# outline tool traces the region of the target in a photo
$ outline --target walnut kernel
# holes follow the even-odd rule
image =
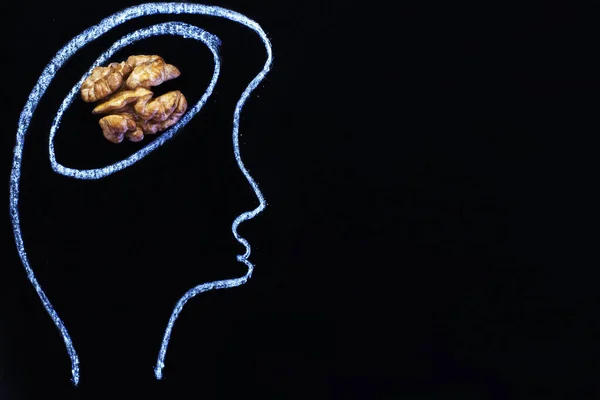
[[[126,80],[126,86],[128,89],[132,89],[140,87],[147,88],[159,85],[166,81],[176,78],[180,76],[180,72],[174,65],[168,64],[161,58],[138,63],[134,68]]]
[[[94,68],[90,76],[82,83],[81,94],[83,100],[88,103],[97,101],[104,98],[118,90],[123,84],[124,80],[131,72],[133,67],[125,62],[120,63],[112,63],[105,67],[98,67]]]
[[[138,88],[134,90],[124,90],[115,94],[105,102],[97,106],[92,112],[94,114],[105,114],[111,112],[118,112],[125,108],[128,105],[142,99],[150,99],[154,93],[144,88]]]
[[[129,132],[134,132],[140,129],[132,117],[125,114],[118,114],[116,115],[108,115],[100,119],[99,124],[106,139],[114,143],[122,143],[125,134]]]
[[[97,67],[82,85],[81,94],[84,101],[93,102],[104,99],[104,101],[93,109],[92,114],[109,114],[100,119],[99,124],[106,139],[114,143],[121,143],[125,137],[130,141],[137,142],[142,141],[145,134],[153,134],[167,129],[176,123],[187,110],[187,101],[184,95],[178,90],[169,92],[153,99],[153,92],[147,88],[159,85],[165,81],[178,77],[181,73],[175,66],[166,63],[162,57],[155,55],[138,55],[129,57],[126,62],[110,64],[106,67]]]
[[[146,134],[154,134],[160,131],[164,131],[179,121],[180,117],[187,111],[187,101],[183,94],[179,91],[173,91],[160,96],[147,103],[147,107],[142,110],[138,110],[141,101],[135,104],[134,108],[137,116],[143,120],[138,123]],[[142,113],[147,112],[147,114]]]

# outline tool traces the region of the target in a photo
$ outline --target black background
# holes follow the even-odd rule
[[[600,63],[597,58],[600,6],[569,7],[553,2],[532,6],[445,4],[401,5],[397,10],[373,2],[231,1],[215,4],[241,12],[261,24],[273,42],[274,67],[242,111],[241,156],[270,204],[264,212],[238,229],[252,244],[255,274],[243,287],[201,294],[188,303],[175,326],[162,381],[155,381],[152,369],[173,303],[193,284],[244,275],[245,269],[235,258],[242,250],[229,231],[234,217],[258,204],[232,158],[231,129],[233,110],[240,93],[264,63],[265,52],[256,34],[232,22],[201,16],[156,16],[125,23],[78,52],[57,74],[37,110],[29,130],[24,156],[20,209],[25,243],[36,275],[72,335],[81,363],[81,386],[70,385],[70,365],[62,340],[26,277],[14,245],[8,211],[8,182],[19,113],[45,65],[68,40],[103,18],[129,5],[124,2],[33,3],[25,0],[2,6],[2,73],[0,170],[5,171],[5,207],[0,248],[0,396],[1,400],[53,398],[144,398],[393,399],[600,398],[598,284],[594,221],[597,119]],[[223,70],[213,96],[199,115],[169,143],[134,166],[98,182],[73,180],[52,173],[47,156],[48,130],[61,100],[98,55],[123,34],[167,19],[193,23],[221,37]],[[65,115],[56,142],[58,160],[70,167],[93,168],[117,161],[149,141],[113,145],[103,138],[90,106],[77,100]],[[159,54],[182,70],[181,77],[164,85],[164,90],[181,89],[192,105],[203,92],[212,72],[210,53],[199,43],[178,38],[152,38],[119,52],[116,62],[134,53]]]

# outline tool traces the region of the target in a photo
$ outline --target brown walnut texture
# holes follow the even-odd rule
[[[157,55],[137,55],[129,57],[125,62],[110,64],[106,67],[96,67],[82,85],[81,90],[82,99],[88,103],[104,100],[92,110],[92,114],[107,114],[99,120],[99,124],[106,139],[114,143],[121,143],[125,137],[130,141],[137,142],[142,141],[145,134],[156,134],[167,129],[176,123],[187,110],[187,101],[184,95],[178,90],[169,92],[155,98],[150,88],[161,84],[166,81],[176,78],[180,75],[180,71],[174,66],[165,62],[163,58]]]

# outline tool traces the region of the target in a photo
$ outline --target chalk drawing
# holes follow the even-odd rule
[[[169,140],[197,114],[211,95],[218,78],[220,69],[219,47],[220,42],[217,37],[195,26],[179,22],[167,22],[135,31],[125,36],[115,43],[95,61],[88,71],[71,90],[60,107],[50,129],[49,142],[49,152],[52,169],[57,173],[71,178],[88,180],[101,179],[132,165],[152,152]],[[118,50],[136,41],[158,35],[175,35],[203,42],[212,51],[214,62],[214,72],[208,87],[197,104],[184,115],[179,122],[143,148],[125,159],[108,166],[86,170],[65,167],[56,160],[54,148],[54,139],[64,113],[72,103],[83,82],[95,67],[103,64]],[[234,109],[232,136],[234,156],[241,171],[252,188],[259,202],[257,207],[236,217],[232,224],[232,232],[236,240],[244,246],[245,253],[237,256],[237,260],[247,266],[247,273],[241,277],[201,284],[190,289],[178,300],[168,321],[160,348],[154,372],[157,379],[162,379],[165,358],[173,327],[185,304],[197,294],[211,290],[235,287],[244,284],[251,277],[254,266],[249,260],[251,245],[236,232],[240,223],[251,219],[264,210],[267,204],[257,184],[242,162],[239,146],[239,131],[240,115],[245,102],[270,70],[273,59],[270,41],[260,25],[242,14],[221,7],[186,3],[146,3],[123,10],[104,19],[75,37],[59,51],[45,68],[29,96],[19,118],[10,182],[10,213],[17,250],[28,277],[48,313],[61,333],[71,361],[72,383],[77,386],[80,380],[79,358],[66,327],[38,282],[29,262],[22,236],[18,206],[22,160],[26,134],[37,106],[58,70],[81,48],[115,27],[135,18],[158,14],[170,14],[179,15],[192,14],[224,18],[244,25],[256,33],[265,45],[267,58],[263,68],[243,91]]]

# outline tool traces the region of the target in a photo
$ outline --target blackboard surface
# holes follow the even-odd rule
[[[0,164],[5,181],[0,253],[0,399],[104,398],[437,399],[599,398],[599,316],[593,215],[598,125],[599,60],[596,54],[600,6],[574,8],[548,2],[538,7],[480,4],[385,5],[376,3],[275,1],[228,1],[213,4],[239,12],[260,23],[273,44],[274,66],[244,108],[240,123],[240,152],[269,204],[264,212],[238,229],[252,246],[253,277],[244,286],[200,294],[187,304],[174,328],[162,381],[156,381],[153,371],[165,326],[177,298],[196,284],[245,275],[246,267],[235,260],[244,248],[234,240],[230,227],[236,216],[259,205],[233,157],[232,122],[237,98],[265,63],[265,51],[257,35],[235,23],[203,16],[150,16],[121,25],[79,51],[57,73],[33,116],[23,156],[20,205],[23,239],[37,277],[72,336],[81,361],[81,381],[76,389],[70,382],[70,363],[62,339],[29,281],[17,254],[9,213],[9,179],[20,112],[44,67],[67,41],[102,19],[136,2],[13,2],[1,5],[2,74]],[[124,34],[149,25],[174,20],[195,24],[221,38],[222,73],[211,98],[199,114],[169,142],[132,167],[97,181],[74,180],[53,173],[48,157],[48,133],[61,101],[99,55]],[[149,142],[112,144],[103,138],[91,106],[77,99],[65,114],[56,138],[56,153],[62,164],[76,168],[95,168],[123,159]],[[115,54],[115,62],[134,54],[159,54],[182,70],[180,77],[163,85],[164,90],[181,90],[193,104],[207,87],[213,68],[210,52],[199,42],[173,37],[146,39]]]

